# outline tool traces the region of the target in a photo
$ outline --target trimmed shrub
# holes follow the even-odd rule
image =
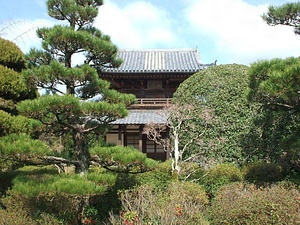
[[[255,106],[250,105],[246,97],[248,89],[249,78],[248,73],[249,67],[244,65],[232,64],[214,66],[210,67],[195,74],[182,82],[174,94],[172,102],[180,104],[188,103],[194,107],[194,118],[198,120],[195,130],[203,133],[198,140],[189,146],[189,151],[186,152],[185,157],[187,158],[192,155],[200,154],[199,163],[207,164],[203,160],[205,157],[205,161],[230,162],[242,163],[249,155],[245,156],[243,147],[250,143],[241,143],[241,138],[245,137],[249,132],[254,114]],[[182,144],[188,143],[191,138],[193,133],[186,132],[186,139],[181,141]]]
[[[0,225],[16,224],[28,224],[35,225],[39,224],[37,223],[28,216],[27,217],[26,212],[22,212],[20,209],[16,209],[12,210],[13,209],[5,210],[1,210],[0,208]]]
[[[28,216],[34,220],[37,219],[42,221],[46,218],[52,217],[59,221],[62,224],[73,224],[71,225],[81,224],[85,221],[96,222],[98,215],[98,210],[94,207],[102,196],[106,193],[108,189],[115,185],[116,179],[116,175],[99,169],[93,168],[87,176],[83,176],[68,174],[57,174],[57,170],[50,166],[42,168],[31,166],[27,166],[18,170],[16,176],[12,182],[13,184],[11,189],[6,192],[7,196],[4,200],[9,201],[8,204],[13,206],[15,208],[23,208],[26,212]]]
[[[247,164],[249,165],[244,166],[242,170],[244,174],[244,177],[246,181],[258,184],[276,182],[282,180],[284,177],[282,169],[280,166],[274,163],[256,162],[258,163]]]
[[[206,173],[202,175],[203,176],[199,179],[199,183],[203,185],[206,189],[210,196],[213,197],[218,189],[222,186],[229,183],[241,181],[243,180],[243,176],[241,171],[238,167],[233,164],[229,163],[223,163],[225,164],[220,164],[210,168],[206,170]]]
[[[25,60],[24,55],[18,46],[12,42],[11,41],[0,38],[0,50],[1,54],[0,59],[0,65],[2,65],[12,69],[14,69],[17,71],[21,71],[21,69],[25,68]]]
[[[174,179],[172,175],[171,168],[171,164],[170,160],[165,162],[157,164],[159,165],[153,170],[148,172],[138,174],[134,176],[135,182],[136,180],[136,185],[143,185],[148,184],[153,185],[156,189],[161,190],[165,190],[167,187]]]
[[[171,182],[164,191],[155,189],[153,184],[147,184],[136,187],[133,189],[124,191],[119,194],[123,205],[120,215],[111,215],[110,220],[111,224],[132,224],[136,225],[149,224],[156,224],[160,225],[169,224],[208,224],[203,217],[203,213],[208,203],[208,199],[203,188],[197,184],[189,182]]]
[[[265,224],[299,224],[300,218],[300,203],[299,205],[300,197],[299,189],[292,188],[288,188],[278,185],[267,188],[256,188],[254,184],[237,183],[224,186],[219,190],[214,199],[208,214],[212,224],[225,224],[223,225],[244,224],[258,225]]]

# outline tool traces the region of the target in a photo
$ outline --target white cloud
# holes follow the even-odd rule
[[[192,48],[198,46],[204,63],[209,63],[218,58],[218,63],[238,63],[249,64],[260,59],[268,59],[279,57],[299,56],[300,48],[300,38],[294,34],[291,27],[280,26],[270,27],[261,19],[261,14],[267,11],[267,5],[263,5],[257,6],[246,3],[246,0],[180,0],[184,3],[168,7],[166,3],[152,0],[145,0],[125,1],[120,4],[120,0],[106,0],[104,5],[99,8],[99,15],[96,19],[95,26],[112,37],[112,41],[120,48],[173,48],[188,47]],[[0,24],[0,32],[1,36],[7,39],[12,40],[26,53],[33,47],[40,48],[41,41],[36,35],[36,27],[50,27],[59,22],[49,18],[49,20],[38,19],[33,21],[21,21],[12,26],[8,26],[8,29],[1,30],[6,24]],[[39,0],[35,0],[38,4]]]
[[[207,35],[214,42],[215,52],[220,54],[224,62],[235,62],[248,64],[254,61],[261,59],[279,57],[298,56],[300,47],[300,38],[294,35],[293,30],[289,27],[278,26],[270,27],[262,20],[261,15],[267,11],[267,5],[255,6],[249,4],[241,0],[194,0],[185,11],[186,18],[189,22],[190,26],[194,27],[198,35]]]
[[[180,37],[176,36],[173,29],[174,22],[166,11],[154,5],[147,1],[141,1],[130,3],[123,8],[109,1],[107,1],[104,5],[100,7],[99,14],[96,20],[95,25],[105,33],[111,36],[113,42],[121,48],[156,48],[157,46],[174,47],[181,42]]]

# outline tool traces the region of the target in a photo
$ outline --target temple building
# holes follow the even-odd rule
[[[172,103],[172,98],[174,93],[180,84],[182,82],[190,76],[199,71],[216,64],[217,63],[205,64],[201,63],[199,52],[195,49],[151,49],[147,50],[119,50],[117,57],[122,59],[122,64],[116,68],[108,67],[103,69],[99,77],[110,82],[112,88],[122,93],[130,93],[136,95],[137,102],[128,108],[129,114],[126,118],[120,119],[113,122],[113,128],[106,136],[106,142],[118,145],[127,146],[132,146],[147,154],[148,157],[155,159],[165,161],[168,157],[166,151],[163,147],[148,139],[143,130],[146,125],[152,122],[161,124],[165,124],[167,119],[166,114],[161,112]]]

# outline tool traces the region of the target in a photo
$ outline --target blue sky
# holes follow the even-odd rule
[[[200,53],[202,62],[207,64],[218,60],[218,64],[236,63],[249,65],[258,60],[276,58],[285,58],[291,56],[299,56],[300,48],[300,36],[296,36],[291,27],[279,26],[269,27],[260,17],[267,9],[268,5],[280,5],[291,1],[279,0],[104,0],[104,5],[99,8],[99,14],[94,25],[110,36],[115,44],[121,49],[177,48],[197,48]],[[0,0],[1,5],[0,12],[0,35],[15,42],[26,53],[32,47],[39,48],[40,42],[35,33],[36,27],[50,27],[59,22],[47,16],[46,0]]]

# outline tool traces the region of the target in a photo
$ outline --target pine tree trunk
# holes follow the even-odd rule
[[[84,133],[76,131],[75,130],[73,136],[75,147],[75,152],[77,159],[79,162],[79,164],[75,166],[75,172],[82,175],[86,173],[87,172],[90,165],[90,157],[88,149],[88,144],[87,146],[86,139]]]

